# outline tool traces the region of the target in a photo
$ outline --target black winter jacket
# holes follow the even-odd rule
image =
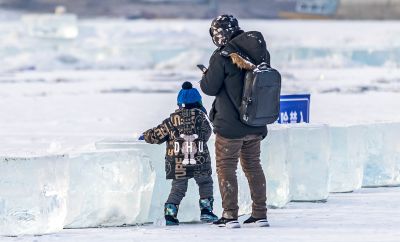
[[[213,54],[210,59],[208,71],[204,74],[200,84],[202,91],[206,94],[215,97],[210,113],[210,119],[214,126],[214,132],[226,138],[233,139],[238,139],[250,134],[259,134],[265,137],[267,134],[267,127],[252,127],[245,124],[240,121],[238,109],[241,102],[244,82],[244,78],[246,70],[254,69],[255,65],[265,62],[269,65],[269,54],[267,50],[265,42],[261,33],[253,31],[249,32],[239,31],[226,46],[217,49]]]

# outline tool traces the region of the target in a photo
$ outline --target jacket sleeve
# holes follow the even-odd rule
[[[212,96],[216,96],[219,92],[223,85],[225,77],[225,71],[224,67],[225,57],[221,56],[219,52],[216,52],[211,56],[210,60],[209,67],[206,73],[204,74],[200,83],[201,90],[207,95]]]
[[[161,144],[168,140],[169,138],[169,134],[168,123],[169,119],[166,119],[159,125],[158,126],[148,130],[144,132],[144,139],[147,143],[154,144]]]

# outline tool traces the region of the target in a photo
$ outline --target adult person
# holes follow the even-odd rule
[[[221,227],[240,228],[238,220],[238,187],[236,174],[237,166],[240,157],[241,166],[247,178],[251,193],[252,205],[251,217],[244,221],[244,225],[269,226],[267,219],[266,194],[266,179],[260,161],[260,142],[267,136],[267,127],[252,127],[240,122],[238,108],[241,102],[246,70],[252,69],[263,62],[269,64],[269,56],[263,36],[258,32],[245,32],[240,29],[237,19],[231,15],[221,15],[214,19],[211,24],[210,33],[213,43],[218,47],[211,56],[208,69],[204,74],[200,83],[201,88],[204,93],[215,97],[210,113],[210,119],[213,124],[216,135],[215,145],[216,149],[216,164],[219,186],[222,199],[223,214],[221,218],[213,223]]]

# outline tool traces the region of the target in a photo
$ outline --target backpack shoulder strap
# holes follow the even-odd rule
[[[228,97],[234,107],[239,114],[240,114],[240,111],[238,106],[236,105],[234,100],[229,91],[226,87],[225,83],[224,82],[225,89]]]

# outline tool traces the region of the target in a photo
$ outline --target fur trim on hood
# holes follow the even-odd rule
[[[255,65],[241,56],[237,53],[231,53],[229,55],[233,63],[233,64],[237,65],[240,69],[247,70],[254,70],[256,67],[256,65]]]

